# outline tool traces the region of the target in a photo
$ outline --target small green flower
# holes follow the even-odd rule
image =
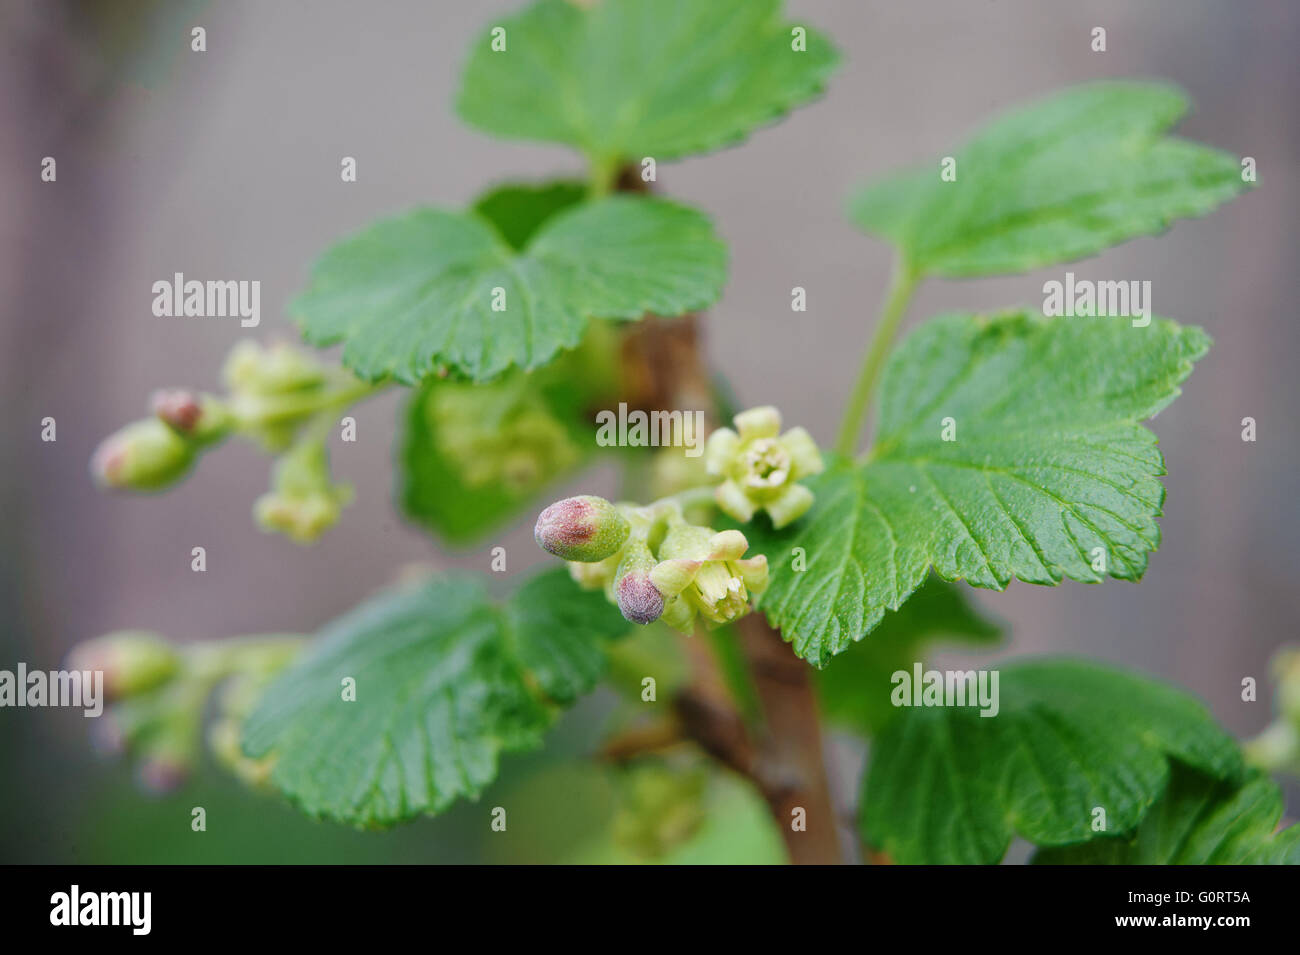
[[[489,385],[442,382],[431,390],[425,410],[430,429],[444,457],[468,487],[477,488],[500,483],[513,492],[523,494],[578,464],[583,453],[563,423],[547,410],[536,406],[539,396],[529,389],[527,377],[520,376]]]
[[[715,493],[720,510],[739,521],[748,522],[758,510],[766,511],[777,528],[784,527],[803,515],[813,503],[813,493],[797,481],[823,471],[824,465],[816,444],[805,429],[797,426],[780,435],[781,417],[776,407],[762,406],[735,415],[736,430],[721,428],[714,431],[707,442],[705,457],[708,473],[725,478]]]
[[[328,453],[323,441],[310,439],[300,442],[283,455],[276,465],[272,491],[259,497],[254,506],[255,520],[265,530],[283,533],[297,543],[310,543],[337,522],[344,507],[352,501],[351,486],[331,484],[328,466]]]
[[[697,616],[703,617],[707,625],[714,626],[734,621],[749,611],[749,595],[761,593],[767,587],[768,571],[766,556],[744,557],[749,542],[737,529],[720,532],[679,521],[671,525],[659,549],[660,562],[650,573],[650,579],[666,600],[661,618],[676,630],[690,634]]]
[[[281,341],[265,348],[253,340],[245,340],[238,343],[230,352],[223,367],[222,375],[231,393],[264,396],[275,396],[317,388],[325,384],[327,376],[324,367],[309,353]]]

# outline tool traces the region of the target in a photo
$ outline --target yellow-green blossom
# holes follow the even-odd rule
[[[731,622],[749,611],[749,597],[760,593],[767,587],[768,571],[766,556],[744,557],[749,542],[737,529],[720,532],[679,521],[670,527],[659,549],[660,562],[650,573],[650,579],[665,599],[662,620],[681,632],[690,633],[698,615],[710,626]]]
[[[775,527],[784,527],[804,514],[813,502],[813,493],[797,481],[821,472],[824,465],[816,444],[805,429],[797,426],[780,435],[781,415],[775,407],[763,406],[740,413],[733,418],[736,429],[719,428],[711,434],[706,447],[705,459],[709,473],[725,478],[716,491],[716,500],[720,509],[734,519],[747,522],[761,509],[769,514]]]

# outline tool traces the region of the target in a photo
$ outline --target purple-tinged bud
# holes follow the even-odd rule
[[[110,714],[106,713],[95,719],[90,731],[91,746],[94,751],[101,756],[107,758],[117,757],[123,755],[127,747],[126,735],[120,722]]]
[[[634,539],[628,546],[616,572],[614,587],[615,600],[624,617],[631,622],[644,625],[656,621],[664,611],[664,598],[651,580],[650,572],[657,563],[643,539]]]
[[[101,486],[136,490],[155,490],[173,483],[187,471],[194,458],[193,448],[187,440],[157,418],[134,422],[105,439],[93,454],[90,471]]]
[[[535,540],[542,549],[562,559],[590,563],[604,560],[617,552],[626,543],[631,531],[630,523],[610,502],[600,497],[587,495],[569,498],[550,505],[540,514],[535,527]]]
[[[164,795],[179,789],[188,779],[197,763],[200,745],[200,712],[183,707],[159,713],[153,730],[140,742],[137,778],[142,788],[151,794]]]
[[[157,390],[151,398],[151,407],[156,416],[175,430],[183,434],[192,434],[196,428],[202,413],[202,405],[197,395],[187,390],[179,389]]]
[[[627,574],[617,582],[617,603],[624,617],[631,622],[644,625],[654,622],[661,616],[664,608],[664,599],[651,581],[647,573]]]
[[[141,788],[148,793],[161,796],[174,792],[183,786],[190,774],[191,765],[166,753],[157,753],[146,756],[138,765],[137,776]]]

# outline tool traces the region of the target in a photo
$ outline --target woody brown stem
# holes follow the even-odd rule
[[[757,612],[739,621],[742,648],[764,715],[754,776],[780,828],[792,861],[797,864],[836,864],[842,861],[825,763],[819,713],[808,664],[797,658],[775,629]],[[795,829],[796,819],[802,819],[803,828]]]
[[[760,614],[754,613],[741,620],[742,647],[762,709],[763,723],[759,728],[748,727],[717,672],[717,666],[702,637],[687,638],[686,643],[693,666],[693,681],[673,700],[680,731],[721,763],[752,781],[766,800],[784,840],[792,862],[799,864],[834,864],[842,861],[824,763],[820,723],[808,665],[797,658]],[[647,410],[682,408],[705,408],[717,424],[712,388],[700,353],[697,317],[693,315],[671,320],[650,317],[628,330],[623,341],[624,398],[631,406]],[[794,828],[800,818],[805,828]]]
[[[762,726],[750,727],[739,712],[719,673],[717,663],[701,637],[685,638],[693,675],[690,684],[674,698],[674,711],[682,732],[722,764],[752,781],[767,802],[794,864],[836,864],[842,861],[824,762],[820,722],[809,666],[798,658],[758,612],[740,620],[742,648],[762,710]],[[698,315],[670,319],[651,316],[625,330],[622,344],[623,400],[641,410],[703,409],[713,425],[720,424],[710,375],[702,355]],[[650,191],[634,164],[622,167],[614,185],[617,191],[643,193]],[[795,828],[800,815],[805,828]]]

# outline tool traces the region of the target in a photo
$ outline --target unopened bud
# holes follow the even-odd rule
[[[650,571],[656,566],[656,560],[643,540],[637,539],[629,544],[616,572],[614,590],[616,603],[625,618],[631,622],[644,625],[657,620],[664,611],[664,598],[651,580]]]
[[[78,645],[69,656],[68,667],[74,670],[99,671],[103,672],[104,692],[109,699],[119,699],[142,693],[169,681],[179,670],[181,663],[180,655],[165,639],[155,633],[132,631],[117,631]]]
[[[225,434],[229,427],[229,415],[216,399],[208,395],[198,395],[186,389],[165,389],[154,392],[151,401],[151,407],[156,417],[180,434],[204,442],[211,441]]]
[[[137,775],[140,785],[146,792],[156,795],[164,795],[174,792],[183,786],[191,773],[191,763],[178,755],[163,751],[159,751],[145,755],[138,765]]]
[[[189,434],[194,431],[202,412],[202,407],[198,396],[192,392],[181,389],[157,390],[151,398],[151,406],[156,416],[181,434]]]
[[[93,454],[91,465],[92,475],[101,486],[136,490],[156,490],[173,483],[187,471],[194,458],[194,447],[183,437],[159,419],[152,418],[130,424],[104,440]]]
[[[601,497],[588,495],[569,498],[550,505],[540,514],[535,527],[535,540],[542,549],[563,559],[590,563],[606,559],[618,551],[626,542],[631,532],[630,524],[614,505]]]

